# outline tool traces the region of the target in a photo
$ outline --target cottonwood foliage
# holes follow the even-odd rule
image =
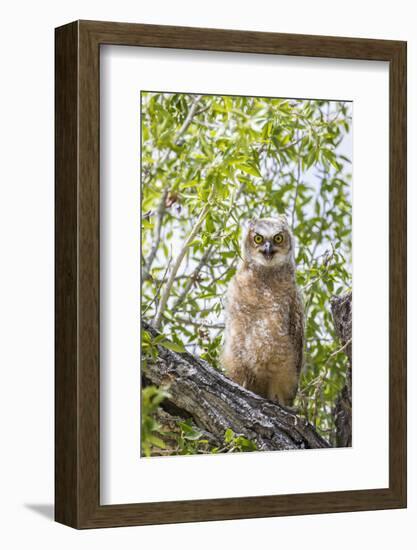
[[[303,291],[306,317],[306,360],[296,404],[302,414],[333,444],[335,440],[334,405],[344,384],[347,360],[336,337],[330,310],[330,296],[347,291],[351,285],[351,153],[350,149],[351,107],[349,102],[142,92],[141,97],[141,223],[142,316],[160,329],[166,336],[165,345],[177,351],[185,349],[202,357],[218,368],[223,335],[223,304],[227,285],[234,274],[240,258],[240,235],[242,222],[254,216],[271,217],[285,213],[293,229],[297,242],[297,282]],[[147,389],[142,401],[149,410],[151,397],[159,404],[158,394]],[[159,427],[157,423],[143,432],[155,436]],[[149,455],[150,443],[143,441]]]

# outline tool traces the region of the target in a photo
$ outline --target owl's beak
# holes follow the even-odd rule
[[[271,243],[268,241],[266,241],[263,248],[263,254],[269,259],[271,259],[274,253]]]

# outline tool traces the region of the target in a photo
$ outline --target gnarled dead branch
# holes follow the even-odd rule
[[[147,365],[143,376],[149,382],[158,386],[168,386],[170,395],[170,400],[178,410],[183,411],[190,416],[197,426],[213,435],[217,441],[222,442],[226,429],[231,428],[235,434],[240,434],[256,443],[259,450],[279,450],[325,448],[330,446],[315,430],[309,423],[292,412],[243,388],[226,377],[206,362],[187,353],[176,353],[158,345],[158,358],[154,361],[147,359]],[[154,338],[159,333],[144,321],[143,326]]]
[[[351,292],[340,297],[334,297],[331,302],[331,307],[337,333],[341,341],[349,361],[346,377],[346,383],[336,403],[334,411],[335,415],[336,433],[336,443],[338,447],[350,447],[352,444],[352,294]]]

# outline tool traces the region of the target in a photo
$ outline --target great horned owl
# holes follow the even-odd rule
[[[242,262],[230,283],[227,294],[225,343],[221,361],[229,377],[246,388],[264,397],[278,402],[282,405],[291,406],[296,394],[303,361],[304,329],[304,316],[302,299],[295,281],[294,237],[285,217],[255,219],[246,224],[243,230],[242,247]]]

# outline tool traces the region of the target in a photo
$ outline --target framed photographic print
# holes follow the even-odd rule
[[[56,30],[56,520],[76,528],[88,528],[396,508],[406,507],[406,43],[392,41],[84,21],[76,21]]]

